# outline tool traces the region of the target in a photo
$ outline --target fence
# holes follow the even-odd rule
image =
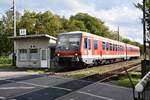
[[[142,79],[136,86],[135,89],[136,93],[137,91],[136,100],[150,100],[150,70]]]

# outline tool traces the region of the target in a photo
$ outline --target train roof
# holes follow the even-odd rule
[[[87,32],[79,31],[73,31],[71,32],[65,32],[60,34],[78,34],[76,33],[83,34],[85,36],[89,36],[93,37],[93,36],[97,38],[99,38],[104,41],[107,41],[115,43],[122,45],[125,44],[130,47],[134,48],[138,48],[136,49],[140,48],[134,45],[129,44],[118,41],[107,38],[93,34]]]
[[[82,33],[85,34],[88,36],[90,36],[90,35],[95,37],[100,38],[105,41],[109,41],[114,43],[125,44],[128,46],[126,47],[130,47],[139,49],[139,47],[134,45],[129,44],[118,41],[107,38],[93,34],[85,32]]]
[[[70,32],[67,32],[61,33],[61,35],[66,34],[82,34],[84,32],[80,31],[74,31]]]

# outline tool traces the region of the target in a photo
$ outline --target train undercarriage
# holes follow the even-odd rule
[[[78,68],[82,68],[96,66],[107,64],[110,64],[118,62],[130,60],[140,58],[138,57],[123,58],[119,58],[107,59],[94,59],[86,58],[88,59],[77,57],[61,57],[57,58],[57,64],[62,67],[69,67]]]

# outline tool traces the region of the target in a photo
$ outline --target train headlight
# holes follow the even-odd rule
[[[58,56],[60,56],[59,52],[57,55]]]
[[[75,56],[78,56],[78,53],[75,53]]]

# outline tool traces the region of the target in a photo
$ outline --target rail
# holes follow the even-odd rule
[[[116,76],[117,75],[124,75],[124,73],[126,73],[128,71],[132,71],[132,70],[137,68],[137,65],[142,64],[140,62],[132,64],[131,64],[121,68],[115,69],[105,73],[102,73],[102,75],[106,75],[107,76],[99,81],[102,82],[110,78],[112,78]]]
[[[135,87],[135,92],[137,92],[137,95],[135,100],[150,100],[150,70],[141,80]]]

